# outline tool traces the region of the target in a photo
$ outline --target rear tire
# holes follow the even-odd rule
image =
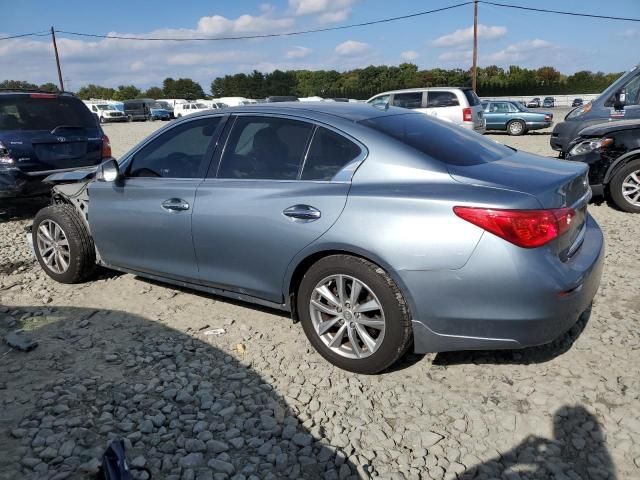
[[[35,253],[38,261],[47,275],[58,282],[70,284],[82,282],[92,274],[96,267],[96,260],[94,243],[84,223],[72,205],[61,204],[48,206],[37,213],[33,222],[32,235]]]
[[[405,354],[411,344],[412,338],[411,319],[406,301],[395,283],[382,268],[362,258],[346,255],[333,255],[321,259],[311,266],[302,279],[297,294],[297,309],[303,329],[308,339],[321,356],[334,365],[348,371],[365,374],[375,374],[389,367]],[[334,295],[334,300],[343,301],[339,307],[326,300],[320,290]],[[339,296],[338,281],[343,285],[343,296]],[[328,313],[324,310],[333,310],[340,313]],[[320,310],[314,306],[321,302]],[[333,321],[330,328],[322,330]],[[353,294],[356,283],[358,292]],[[355,349],[351,341],[356,343]]]
[[[631,213],[640,213],[640,158],[632,161],[617,171],[609,183],[609,198],[619,209]]]
[[[507,125],[507,130],[509,134],[509,135],[516,136],[522,135],[527,132],[526,131],[526,126],[523,121],[517,120],[512,120],[514,121],[510,121]]]

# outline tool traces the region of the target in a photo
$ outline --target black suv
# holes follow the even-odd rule
[[[0,91],[0,198],[18,197],[43,194],[51,188],[41,181],[51,173],[96,165],[111,157],[111,150],[108,137],[104,134],[96,118],[78,98],[69,93],[49,93],[33,91],[13,91]]]
[[[566,160],[586,162],[589,166],[589,181],[595,195],[604,195],[619,208],[627,212],[640,213],[640,120],[626,120],[594,125],[581,130],[578,137],[569,144]]]

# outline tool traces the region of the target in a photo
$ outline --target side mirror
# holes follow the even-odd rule
[[[114,182],[120,179],[121,177],[118,164],[115,159],[110,159],[100,164],[96,172],[96,180],[102,182]]]
[[[623,110],[626,104],[626,94],[624,90],[625,89],[621,89],[617,91],[616,91],[614,96],[615,96],[614,104],[613,105],[615,110]]]

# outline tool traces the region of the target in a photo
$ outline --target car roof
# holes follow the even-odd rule
[[[450,87],[428,87],[412,88],[392,90],[378,93],[372,96],[371,98],[377,96],[386,94],[405,93],[415,92],[436,91],[467,90],[471,90],[471,87],[461,87],[454,86]]]
[[[266,103],[246,105],[206,111],[190,115],[189,118],[223,113],[249,113],[293,115],[306,117],[310,119],[316,119],[320,117],[335,117],[349,121],[356,122],[382,116],[404,114],[424,115],[420,113],[416,113],[399,107],[378,107],[364,103],[326,102],[279,102],[277,103]]]
[[[42,94],[60,96],[70,97],[77,98],[73,93],[69,92],[52,92],[34,89],[35,90],[10,89],[0,89],[0,95],[5,96],[10,96],[8,95],[17,96],[24,96],[38,94]]]

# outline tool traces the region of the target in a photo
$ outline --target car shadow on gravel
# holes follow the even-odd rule
[[[48,205],[51,200],[49,196],[43,196],[41,197],[35,197],[15,199],[4,199],[0,200],[0,223],[8,221],[24,220],[33,218],[40,209]]]
[[[111,439],[123,437],[130,465],[149,468],[153,479],[197,479],[228,478],[240,474],[239,478],[361,478],[342,450],[331,447],[325,438],[314,438],[272,384],[251,368],[251,352],[230,354],[215,346],[145,318],[122,311],[50,306],[3,308],[0,314],[0,334],[5,334],[4,317],[20,318],[20,326],[39,344],[36,349],[25,353],[0,344],[0,452],[0,479],[29,478],[94,478],[102,454]]]
[[[473,467],[458,475],[458,480],[468,480],[480,478],[575,479],[614,480],[617,478],[615,465],[606,445],[605,436],[597,418],[581,405],[561,407],[553,416],[553,439],[530,435],[519,444],[501,455]]]
[[[503,350],[459,351],[438,353],[433,361],[433,365],[447,366],[463,364],[536,364],[548,362],[570,350],[574,343],[582,333],[590,320],[592,309],[590,308],[583,313],[579,319],[568,331],[552,342],[544,345],[514,350],[507,349]]]

